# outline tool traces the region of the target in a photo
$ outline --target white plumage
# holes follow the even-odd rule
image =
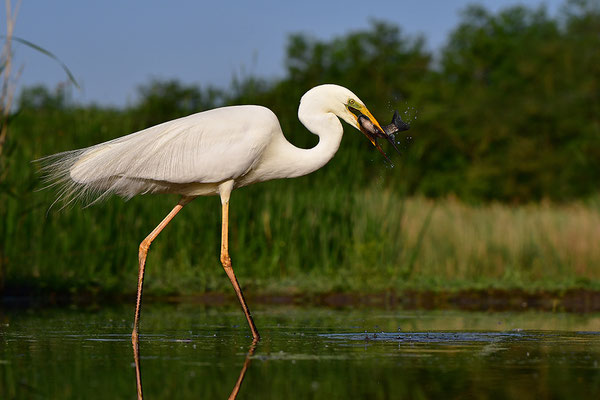
[[[157,192],[172,192],[184,195],[205,194],[216,194],[215,190],[196,184],[209,183],[213,184],[241,177],[251,169],[277,131],[279,124],[274,114],[266,108],[257,106],[237,106],[221,108],[199,113],[151,127],[135,133],[83,149],[62,153],[51,157],[46,168],[54,179],[66,185],[64,194],[68,197],[78,197],[87,193],[104,195],[114,193],[129,198],[139,194]]]
[[[321,85],[310,90],[302,97],[298,112],[299,119],[311,132],[319,136],[319,143],[313,149],[300,149],[289,143],[284,136],[277,118],[268,108],[252,105],[225,107],[202,112],[154,126],[132,134],[86,148],[53,155],[41,160],[45,164],[43,168],[52,183],[62,186],[59,197],[68,202],[89,195],[99,199],[113,193],[127,198],[146,193],[176,193],[182,195],[182,200],[154,231],[140,245],[140,268],[138,286],[138,298],[132,337],[137,341],[138,322],[145,262],[147,251],[152,241],[185,204],[200,195],[220,194],[223,210],[221,261],[235,289],[256,340],[258,335],[231,266],[228,250],[227,232],[228,222],[228,205],[231,189],[261,181],[305,175],[325,165],[338,150],[344,129],[338,118],[342,119],[365,134],[377,148],[375,137],[387,137],[382,128],[358,97],[348,89],[335,85]]]

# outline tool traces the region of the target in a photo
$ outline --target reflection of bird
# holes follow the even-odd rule
[[[230,400],[236,400],[247,371],[250,365],[258,343],[258,338],[254,338],[245,357],[244,363],[240,372],[237,380],[228,398]],[[141,363],[139,347],[139,343],[136,341],[133,342],[133,350],[136,378],[137,400],[144,400],[143,391],[141,367]]]
[[[231,191],[235,188],[271,179],[298,177],[317,170],[328,162],[338,149],[344,129],[337,116],[363,132],[378,150],[383,153],[376,140],[379,136],[393,143],[392,137],[387,135],[359,98],[348,89],[334,85],[321,85],[310,90],[301,98],[298,114],[300,121],[313,133],[319,136],[319,143],[312,149],[297,148],[286,140],[276,117],[269,109],[258,106],[238,106],[218,108],[168,122],[110,141],[86,148],[46,157],[44,170],[55,183],[62,185],[61,197],[71,200],[93,193],[101,198],[113,192],[127,198],[138,194],[153,193],[175,193],[182,196],[178,204],[139,245],[139,273],[137,299],[132,340],[137,340],[145,261],[149,246],[161,231],[182,208],[197,196],[219,194],[222,205],[222,239],[220,260],[234,288],[255,339],[259,336],[234,273],[228,251],[228,208]]]

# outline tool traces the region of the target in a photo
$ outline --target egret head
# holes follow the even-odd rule
[[[310,90],[302,97],[298,115],[301,121],[306,125],[305,118],[313,113],[330,112],[336,115],[355,128],[361,131],[387,160],[390,161],[377,142],[377,138],[383,138],[392,144],[395,150],[399,152],[394,142],[393,132],[398,131],[387,126],[383,128],[359,98],[351,91],[341,86],[328,84],[315,87]]]

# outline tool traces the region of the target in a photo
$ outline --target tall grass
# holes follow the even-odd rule
[[[600,206],[598,201],[520,205],[494,203],[475,206],[450,198],[435,200],[404,197],[402,158],[395,169],[387,169],[380,158],[373,158],[366,173],[357,159],[373,149],[349,133],[338,154],[326,167],[306,177],[263,183],[233,191],[230,213],[230,250],[236,274],[247,293],[355,291],[365,292],[412,289],[492,288],[559,289],[578,287],[599,288],[600,272]],[[0,188],[0,256],[4,271],[5,289],[96,291],[135,293],[137,277],[137,250],[139,243],[178,201],[175,195],[140,196],[127,202],[114,198],[88,208],[73,206],[61,210],[59,204],[48,210],[56,195],[50,190],[43,190],[33,160],[59,151],[83,147],[140,129],[136,120],[117,110],[68,108],[55,111],[46,109],[42,118],[23,112],[11,127],[15,133],[6,144],[7,175]],[[146,293],[196,293],[231,290],[219,262],[220,215],[218,198],[199,198],[187,206],[152,244],[147,262]]]
[[[475,288],[497,287],[535,289],[561,289],[580,286],[597,287],[600,261],[600,212],[598,207],[582,203],[563,205],[548,204],[515,206],[498,204],[470,206],[453,199],[433,201],[422,198],[404,198],[387,188],[369,187],[356,192],[311,188],[311,177],[299,182],[270,182],[234,192],[231,210],[231,251],[234,267],[243,286],[252,292],[303,292],[352,291],[369,292],[385,290]],[[8,257],[7,286],[31,285],[35,288],[134,292],[136,281],[138,243],[170,209],[177,199],[171,196],[140,197],[125,203],[117,199],[86,209],[75,208],[44,214],[51,198],[38,192],[31,200],[35,207],[9,201],[9,217],[4,239]],[[186,207],[153,244],[149,254],[146,286],[149,293],[193,293],[230,290],[219,263],[219,203],[217,198],[200,198]]]
[[[430,278],[438,286],[453,284],[461,286],[490,287],[563,288],[589,284],[600,279],[600,271],[597,267],[600,260],[600,249],[597,245],[600,234],[600,214],[597,206],[581,202],[561,205],[547,203],[516,206],[495,203],[481,206],[470,206],[453,199],[446,199],[435,202],[422,199],[411,199],[407,201],[402,236],[404,246],[409,249],[418,249],[418,256],[405,285],[426,284]],[[426,219],[430,218],[427,229],[420,244],[419,236]],[[402,266],[402,258],[397,258],[395,263]],[[402,282],[396,282],[396,286],[402,286]]]

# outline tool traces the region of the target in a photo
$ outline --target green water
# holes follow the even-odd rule
[[[464,398],[487,399],[600,398],[600,314],[579,315],[555,313],[469,313],[454,311],[431,312],[370,309],[333,309],[255,306],[254,317],[263,339],[253,348],[241,311],[232,306],[208,307],[196,304],[175,305],[147,304],[143,309],[138,362],[144,399],[227,399],[242,376],[238,399],[443,399]],[[0,399],[135,399],[137,395],[136,364],[130,338],[133,306],[93,309],[0,309]]]

